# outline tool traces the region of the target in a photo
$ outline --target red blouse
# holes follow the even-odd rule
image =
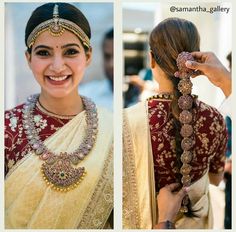
[[[214,108],[202,102],[197,101],[197,109],[194,117],[194,121],[195,145],[193,149],[194,156],[191,162],[192,169],[190,173],[193,182],[199,179],[206,171],[209,166],[209,172],[214,173],[218,173],[224,171],[225,155],[227,140],[227,133],[224,120],[221,114]],[[171,101],[169,100],[153,99],[148,101],[148,113],[150,130],[152,147],[154,161],[154,165],[156,188],[157,191],[167,184],[178,182],[177,176],[179,171],[176,164],[175,143],[175,135],[173,127],[173,116],[171,113],[170,105]]]
[[[10,110],[5,112],[5,176],[13,166],[20,160],[31,150],[32,150],[28,142],[25,132],[23,128],[22,119],[23,112],[22,112],[24,104],[22,104]],[[34,119],[35,125],[39,133],[41,141],[43,141],[50,136],[64,125],[70,120],[68,119],[62,119],[55,117],[50,116],[44,113],[36,107],[34,114]]]

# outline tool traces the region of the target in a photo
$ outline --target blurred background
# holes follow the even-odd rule
[[[5,78],[5,110],[12,108],[21,103],[25,102],[26,98],[31,94],[38,93],[40,92],[40,88],[33,76],[29,68],[25,58],[25,53],[26,47],[24,41],[24,37],[25,27],[30,16],[34,9],[43,4],[44,3],[5,3]],[[109,29],[113,27],[113,3],[71,3],[81,10],[89,21],[92,33],[91,43],[93,50],[93,57],[92,62],[86,72],[82,82],[87,83],[93,80],[100,80],[105,78],[103,64],[102,43],[104,35]]]
[[[230,3],[178,3],[174,3],[123,3],[123,35],[124,77],[124,106],[126,107],[131,105],[140,100],[144,100],[158,88],[158,84],[154,82],[150,83],[152,77],[149,68],[148,54],[149,50],[148,41],[149,34],[156,25],[163,20],[169,17],[177,17],[186,19],[192,21],[196,26],[199,32],[201,39],[201,51],[211,51],[215,53],[220,60],[228,69],[229,63],[226,57],[231,52],[232,46],[232,9]],[[198,95],[199,99],[213,106],[218,107],[224,99],[224,96],[222,92],[211,84],[204,76],[193,80],[194,87],[193,89],[193,93]],[[171,12],[170,8],[173,6],[178,8],[183,7],[200,7],[204,10],[204,6],[208,11],[210,8],[225,7],[230,8],[228,13],[224,12],[217,12],[211,13],[198,11],[198,12],[190,11],[192,12]],[[148,91],[140,86],[143,84],[142,80],[144,80]]]
[[[135,3],[123,3],[123,44],[124,72],[123,85],[124,107],[128,107],[140,101],[144,101],[148,97],[155,94],[158,90],[158,83],[153,80],[148,58],[149,48],[148,44],[149,34],[156,25],[163,20],[170,17],[177,17],[186,19],[193,22],[196,26],[199,32],[201,38],[200,51],[213,51],[229,71],[230,69],[232,42],[232,7],[230,3],[214,2],[202,3],[139,3]],[[230,229],[232,220],[231,211],[232,206],[231,199],[231,121],[229,117],[225,117],[228,130],[229,138],[227,149],[224,179],[218,187],[210,185],[210,192],[214,217],[214,229]],[[212,85],[205,76],[201,76],[193,80],[193,93],[197,95],[199,99],[219,109],[219,107],[225,98],[220,89]],[[183,7],[197,7],[200,11],[182,12],[178,12],[172,8],[174,7],[178,8]],[[203,12],[200,8],[208,10],[213,9],[217,12],[212,13],[208,12]],[[228,13],[219,11],[223,8],[229,8]]]

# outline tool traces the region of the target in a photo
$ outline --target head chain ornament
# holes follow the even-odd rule
[[[48,30],[51,35],[54,36],[60,36],[64,33],[65,29],[69,30],[70,31],[80,38],[82,42],[86,47],[90,48],[90,41],[88,37],[84,31],[76,24],[73,22],[69,20],[65,19],[59,17],[59,9],[57,4],[55,4],[53,11],[53,18],[45,21],[41,23],[37,26],[34,29],[30,34],[27,39],[27,47],[30,48],[34,44],[37,37],[43,32]]]
[[[191,53],[185,52],[181,52],[178,56],[176,60],[178,70],[175,74],[175,77],[181,79],[178,85],[178,89],[181,93],[183,95],[179,97],[178,101],[178,105],[181,110],[179,117],[179,120],[181,124],[181,129],[180,133],[183,138],[181,142],[181,147],[183,152],[180,158],[182,163],[182,167],[180,168],[180,172],[182,176],[181,180],[183,187],[188,187],[191,183],[191,178],[190,173],[192,169],[190,164],[193,157],[192,149],[194,145],[195,141],[193,136],[194,130],[192,125],[192,121],[193,117],[191,110],[193,105],[193,98],[191,94],[192,88],[192,84],[189,77],[193,74],[194,70],[188,69],[185,65],[185,61],[189,60],[193,61],[194,59]],[[182,206],[180,210],[181,212],[185,213],[189,212],[187,206],[189,202],[189,198],[186,194],[182,202]]]

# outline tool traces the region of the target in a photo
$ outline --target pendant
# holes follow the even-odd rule
[[[86,173],[84,167],[74,168],[72,165],[71,159],[66,152],[64,153],[60,153],[60,155],[57,155],[49,154],[47,158],[43,164],[42,165],[41,169],[43,176],[43,177],[47,184],[51,186],[54,190],[65,192],[70,190],[78,186],[78,185],[83,179]],[[47,154],[42,154],[41,157],[43,160],[43,157],[47,156]]]

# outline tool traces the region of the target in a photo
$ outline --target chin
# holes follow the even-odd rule
[[[71,94],[71,93],[70,91],[56,90],[52,91],[51,89],[51,91],[47,91],[47,95],[54,98],[66,98],[67,96]]]

